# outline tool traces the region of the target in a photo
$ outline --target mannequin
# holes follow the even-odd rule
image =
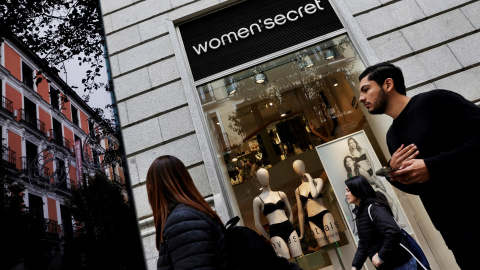
[[[299,257],[303,255],[299,237],[292,224],[293,218],[293,214],[287,197],[284,192],[272,191],[269,184],[269,172],[265,169],[261,168],[256,173],[258,181],[259,181],[262,187],[262,191],[260,195],[254,198],[253,203],[253,210],[255,226],[258,231],[265,237],[270,240],[274,248],[279,255],[287,259]],[[270,234],[265,230],[260,221],[260,214],[264,214],[270,226]]]
[[[332,215],[323,204],[323,201],[321,191],[323,187],[323,180],[320,178],[313,179],[306,171],[304,162],[301,160],[296,160],[293,164],[293,169],[300,177],[302,181],[301,185],[295,190],[296,199],[297,199],[299,221],[300,227],[300,239],[304,238],[305,216],[305,209],[307,213],[307,219],[311,229],[311,233],[314,235],[320,248],[321,247],[340,240],[338,232],[338,224],[334,219]]]

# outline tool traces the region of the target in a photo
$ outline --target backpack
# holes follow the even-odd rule
[[[414,257],[417,262],[418,269],[423,269],[427,270],[431,269],[428,261],[423,251],[414,238],[407,233],[404,229],[399,226],[403,238],[410,248],[408,248],[404,245],[401,242],[400,244],[404,249]],[[373,219],[371,213],[371,208],[372,204],[371,203],[368,207],[368,213],[371,220],[373,223]]]
[[[276,252],[272,246],[260,235],[256,231],[244,226],[238,226],[236,225],[240,219],[237,215],[225,224],[227,248],[229,255],[229,259],[232,270],[266,270],[270,269],[289,270],[293,269],[302,270],[299,266],[294,263],[290,263],[287,259],[277,256]]]

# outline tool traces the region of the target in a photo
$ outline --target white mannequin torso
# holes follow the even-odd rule
[[[257,196],[254,200],[254,208],[256,204],[260,209],[263,212],[265,204],[270,203],[276,204],[279,200],[283,200],[286,205],[288,201],[284,192],[274,191],[271,190],[269,180],[269,175],[266,169],[261,168],[257,172],[257,178],[262,186],[262,190],[261,194]],[[288,219],[287,215],[285,210],[277,210],[271,213],[270,213],[265,216],[270,224],[280,223]],[[287,200],[287,202],[284,201]]]

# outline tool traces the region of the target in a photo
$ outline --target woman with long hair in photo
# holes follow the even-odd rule
[[[195,186],[191,177],[184,164],[177,157],[165,155],[154,160],[147,173],[146,184],[148,199],[152,210],[156,232],[156,246],[159,251],[159,257],[157,263],[157,269],[229,269],[224,226],[221,220],[206,201]]]
[[[380,179],[373,180],[371,176],[363,169],[359,166],[354,157],[350,156],[346,156],[344,159],[343,164],[347,173],[347,178],[351,178],[355,176],[362,176],[366,178],[366,179],[372,187],[374,187],[384,194],[394,214],[395,219],[398,221],[398,209],[396,205],[393,200],[387,192],[385,186],[381,183]]]
[[[372,163],[371,159],[366,149],[361,147],[356,140],[352,137],[347,140],[349,150],[350,154],[354,159],[356,163],[372,177],[374,176],[374,167]]]
[[[359,244],[352,263],[352,270],[360,270],[368,256],[377,269],[408,270],[417,270],[417,263],[414,257],[399,244],[408,245],[403,238],[400,228],[394,219],[393,214],[387,201],[382,193],[374,190],[364,176],[355,176],[345,181],[346,187],[346,191],[345,195],[349,204],[354,204],[355,222],[358,230]]]

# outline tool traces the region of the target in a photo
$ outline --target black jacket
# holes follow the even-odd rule
[[[228,269],[228,255],[226,246],[225,233],[224,227],[206,214],[186,205],[178,204],[169,215],[165,224],[163,235],[165,240],[161,245],[159,251],[159,257],[157,263],[157,269],[161,270],[172,269]]]
[[[390,212],[382,206],[373,203],[371,209],[372,221],[368,213],[368,204],[364,203],[360,203],[360,205],[353,210],[356,215],[356,222],[358,230],[359,242],[358,248],[351,266],[353,266],[360,270],[368,256],[371,260],[374,255],[378,252],[380,258],[384,261],[378,269],[393,269],[402,265],[410,259],[411,255],[403,248],[399,245],[402,243],[407,246],[402,237],[400,229]]]

